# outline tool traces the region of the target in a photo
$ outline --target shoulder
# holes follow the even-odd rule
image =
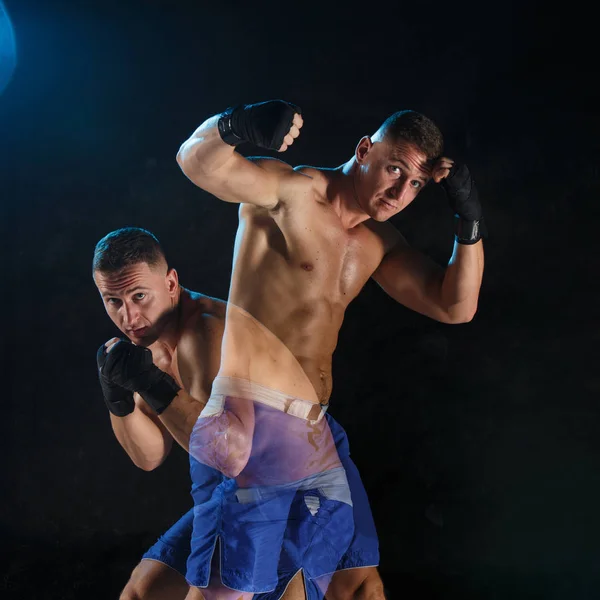
[[[178,355],[183,356],[196,356],[199,352],[203,353],[210,350],[215,343],[220,347],[220,340],[224,329],[227,303],[222,300],[190,291],[187,302],[188,306],[182,323],[178,344]]]
[[[224,319],[226,314],[227,302],[222,299],[210,296],[189,290],[184,290],[188,295],[191,302],[190,318],[201,320],[206,317],[211,317],[219,319]]]
[[[326,188],[330,181],[330,175],[333,169],[315,167],[306,165],[299,165],[294,168],[295,173],[301,175],[311,182],[312,187],[317,189]]]
[[[314,166],[304,165],[299,165],[294,167],[294,171],[307,177],[318,180],[321,179],[325,179],[324,169],[319,168]]]

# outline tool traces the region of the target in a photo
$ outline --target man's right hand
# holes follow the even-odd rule
[[[97,355],[97,362],[99,379],[102,390],[105,403],[111,413],[118,417],[123,417],[133,412],[135,408],[135,404],[132,392],[112,382],[102,373],[101,368],[103,363],[101,357]],[[114,338],[106,344],[111,344],[118,339]]]
[[[282,152],[292,145],[295,139],[299,136],[303,121],[300,108],[288,102],[281,100],[271,100],[262,103],[242,105],[224,112],[219,119],[218,127],[222,140],[231,145],[235,145],[245,142],[249,142],[260,147]]]
[[[100,373],[107,381],[127,389],[131,392],[138,392],[147,404],[159,415],[166,409],[177,395],[181,388],[171,376],[154,365],[150,349],[136,345],[125,339],[113,339],[98,349],[97,356],[97,362]]]

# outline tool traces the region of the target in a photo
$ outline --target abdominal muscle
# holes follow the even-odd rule
[[[311,323],[310,329],[315,331],[315,337],[321,351],[319,356],[312,356],[307,350],[308,344],[295,343],[294,338],[298,338],[298,329],[307,329],[306,325],[300,328],[296,322],[289,325],[290,339],[284,341],[269,328],[261,323],[248,312],[230,302],[228,305],[226,323],[222,345],[221,367],[218,376],[243,378],[283,393],[315,403],[327,404],[332,388],[331,363],[331,355],[323,338],[317,330],[316,323]],[[305,346],[297,349],[293,346]],[[278,331],[282,337],[286,337]]]
[[[223,399],[225,411],[216,416],[215,420],[199,418],[189,448],[196,458],[235,478],[241,487],[287,484],[341,466],[333,438],[326,419],[295,417],[262,405],[259,398],[257,404],[247,397],[231,395]],[[331,388],[331,360],[319,361],[308,358],[298,358],[277,335],[247,311],[229,302],[227,310],[226,324],[222,345],[222,355],[219,376],[242,379],[281,392],[283,396],[298,398],[314,404],[327,402]],[[297,331],[290,335],[292,343],[301,339],[312,340],[312,336],[299,336]],[[219,463],[210,463],[216,455]]]

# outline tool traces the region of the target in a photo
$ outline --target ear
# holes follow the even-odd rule
[[[173,267],[167,272],[166,279],[167,289],[170,296],[175,296],[177,290],[179,286],[178,276],[177,272]]]
[[[359,142],[355,150],[355,157],[358,164],[363,164],[368,154],[373,146],[373,142],[369,136],[363,136]]]

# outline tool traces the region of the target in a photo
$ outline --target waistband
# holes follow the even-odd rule
[[[221,412],[222,408],[221,397],[227,396],[246,399],[261,403],[296,417],[311,421],[320,421],[324,416],[328,405],[319,404],[255,383],[247,379],[232,377],[219,376],[214,379],[210,398],[202,412],[202,416],[208,416],[212,413]]]

